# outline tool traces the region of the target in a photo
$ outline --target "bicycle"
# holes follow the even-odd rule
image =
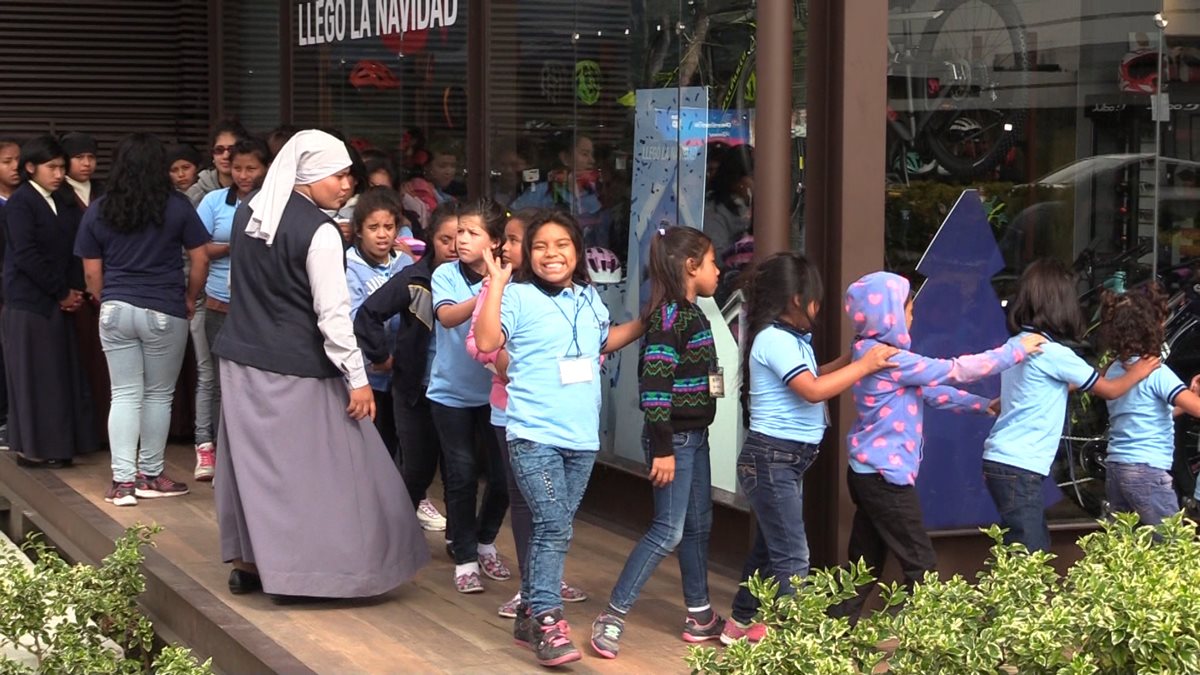
[[[918,0],[893,0],[889,10],[887,140],[887,168],[897,182],[907,183],[911,176],[939,171],[960,179],[971,179],[994,169],[1005,157],[1018,138],[1028,103],[1028,81],[1031,65],[1024,26],[1018,10],[1011,0],[940,0],[932,11],[913,10]]]

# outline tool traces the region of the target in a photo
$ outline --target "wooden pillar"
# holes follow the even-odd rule
[[[791,184],[791,144],[790,133],[792,109],[793,3],[787,0],[772,0],[758,3],[756,36],[757,48],[756,80],[757,101],[754,131],[755,135],[754,197],[753,210],[756,259],[789,249],[790,207],[793,188]]]

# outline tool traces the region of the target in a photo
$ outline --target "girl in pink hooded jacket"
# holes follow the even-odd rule
[[[922,455],[924,406],[994,415],[992,401],[951,386],[973,382],[1009,369],[1037,350],[1044,337],[1011,338],[1006,344],[987,352],[950,359],[930,358],[911,352],[912,299],[908,280],[892,273],[878,272],[864,276],[847,290],[845,308],[857,332],[852,352],[856,360],[877,344],[889,345],[902,350],[891,358],[899,367],[874,373],[858,381],[851,390],[859,415],[848,436],[849,464],[848,487],[856,508],[849,544],[849,561],[863,559],[876,575],[881,572],[888,549],[897,557],[909,587],[935,568],[935,553],[924,526],[915,484]],[[855,620],[870,591],[866,591],[836,607],[834,613]]]

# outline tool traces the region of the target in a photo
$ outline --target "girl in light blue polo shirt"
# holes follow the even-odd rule
[[[1107,458],[1106,492],[1112,511],[1136,512],[1144,524],[1155,525],[1181,509],[1171,475],[1175,447],[1173,409],[1200,417],[1200,397],[1191,391],[1170,368],[1160,367],[1121,397],[1108,402],[1110,434]],[[1114,379],[1123,376],[1132,365],[1146,356],[1159,354],[1164,340],[1165,298],[1156,286],[1147,291],[1119,294],[1107,293],[1103,299],[1101,337],[1106,348],[1115,354],[1115,360],[1107,371],[1106,378]]]
[[[780,584],[780,593],[791,593],[790,577],[806,575],[809,569],[809,551],[802,513],[804,474],[815,459],[828,422],[825,401],[841,394],[865,376],[894,365],[887,360],[899,350],[892,346],[878,345],[851,364],[849,354],[821,366],[811,346],[811,335],[822,295],[822,283],[815,266],[798,253],[779,253],[763,261],[751,272],[746,291],[747,330],[742,369],[742,403],[749,427],[737,464],[737,476],[758,521],[756,540],[741,573],[744,581],[756,572],[773,576]],[[730,620],[726,624],[720,640],[727,645],[743,638],[756,643],[766,633],[763,624],[751,624],[759,604],[744,585],[734,598]]]
[[[270,149],[264,141],[255,137],[247,137],[238,141],[229,151],[233,183],[230,187],[216,190],[205,195],[196,208],[199,216],[212,238],[205,248],[211,264],[205,286],[205,308],[203,313],[204,337],[210,351],[225,320],[231,299],[229,286],[230,272],[229,244],[233,220],[237,209],[247,198],[261,187],[272,159]],[[196,440],[196,468],[194,476],[197,481],[213,481],[215,466],[215,447],[208,432],[213,431],[219,419],[221,397],[218,358],[211,356],[215,376],[212,381],[210,396],[213,423],[201,431]]]
[[[1043,504],[1042,485],[1057,452],[1064,423],[1069,388],[1086,391],[1108,400],[1119,398],[1158,367],[1158,357],[1137,360],[1124,375],[1113,379],[1101,378],[1093,367],[1060,341],[1081,341],[1086,325],[1079,306],[1072,274],[1059,260],[1041,259],[1031,264],[1022,274],[1008,319],[1010,331],[1019,334],[1038,333],[1047,338],[1041,353],[1001,373],[1001,412],[984,445],[983,468],[985,483],[1000,515],[1001,525],[1006,528],[1005,543],[1022,542],[1030,551],[1049,550],[1050,540]]]
[[[582,232],[573,217],[560,211],[539,210],[530,219],[523,244],[523,258],[517,283],[508,284],[513,269],[488,256],[490,289],[475,323],[476,347],[485,352],[505,347],[509,356],[508,379],[507,435],[512,473],[533,514],[533,530],[528,553],[528,574],[522,576],[521,602],[514,625],[514,640],[533,649],[539,665],[555,666],[578,660],[581,655],[571,642],[560,593],[563,565],[572,535],[572,522],[588,482],[599,445],[600,383],[600,354],[613,352],[636,340],[644,330],[638,321],[610,327],[608,310],[591,284],[585,262]]]
[[[497,553],[495,542],[509,504],[502,456],[490,423],[491,373],[467,353],[466,341],[470,320],[487,269],[483,258],[502,244],[505,220],[503,211],[492,201],[468,203],[448,202],[436,208],[432,221],[457,220],[457,259],[436,267],[431,280],[435,327],[436,351],[432,361],[427,396],[443,454],[443,465],[451,552],[456,564],[454,582],[459,593],[483,592],[482,575],[498,581],[507,581],[512,574]],[[487,481],[481,505],[477,497],[481,475]]]

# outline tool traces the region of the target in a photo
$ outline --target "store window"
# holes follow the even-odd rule
[[[625,320],[637,312],[650,236],[663,224],[701,227],[715,242],[724,282],[708,311],[718,329],[718,352],[723,363],[737,363],[737,347],[730,324],[738,309],[733,281],[753,253],[754,133],[756,90],[756,9],[754,0],[649,0],[631,3],[600,3],[581,0],[491,0],[487,19],[489,51],[485,113],[489,194],[515,212],[526,207],[552,207],[571,211],[582,225],[595,277],[615,321]],[[602,459],[643,472],[634,350],[607,362]],[[714,486],[731,495],[735,489],[734,458],[742,429],[735,396],[723,399],[713,433],[714,460]],[[795,85],[797,184],[802,163],[806,2],[794,0],[794,32],[799,76]],[[800,208],[795,208],[794,239],[799,240]]]
[[[393,182],[398,187],[409,178],[424,178],[420,193],[432,203],[451,197],[465,197],[468,28],[471,4],[462,0],[303,0],[293,5],[293,28],[290,39],[292,124],[302,128],[314,127],[339,131],[356,148],[387,159],[395,173]]]
[[[1103,290],[1129,290],[1156,277],[1189,310],[1195,257],[1200,251],[1200,29],[1191,11],[1159,0],[1079,0],[1053,3],[1012,0],[891,0],[888,5],[887,144],[881,158],[886,168],[885,265],[920,285],[914,328],[914,344],[936,357],[986,350],[1006,338],[1004,308],[1022,271],[1037,258],[1054,257],[1077,271],[1079,304],[1093,327]],[[936,529],[974,527],[997,518],[981,478],[980,453],[992,421],[931,411],[927,417],[925,458],[918,485],[927,504],[926,523]],[[1104,506],[1106,407],[1100,399],[1073,393],[1059,450],[1045,487],[1045,503],[1051,520],[1085,519],[1100,514]],[[1180,492],[1191,494],[1197,462],[1195,426],[1185,421],[1177,424],[1175,480]],[[1187,382],[1200,368],[1195,330],[1167,331],[1172,350],[1166,364]],[[1104,364],[1092,332],[1077,351],[1098,365]],[[988,396],[999,392],[995,379],[976,388]]]

